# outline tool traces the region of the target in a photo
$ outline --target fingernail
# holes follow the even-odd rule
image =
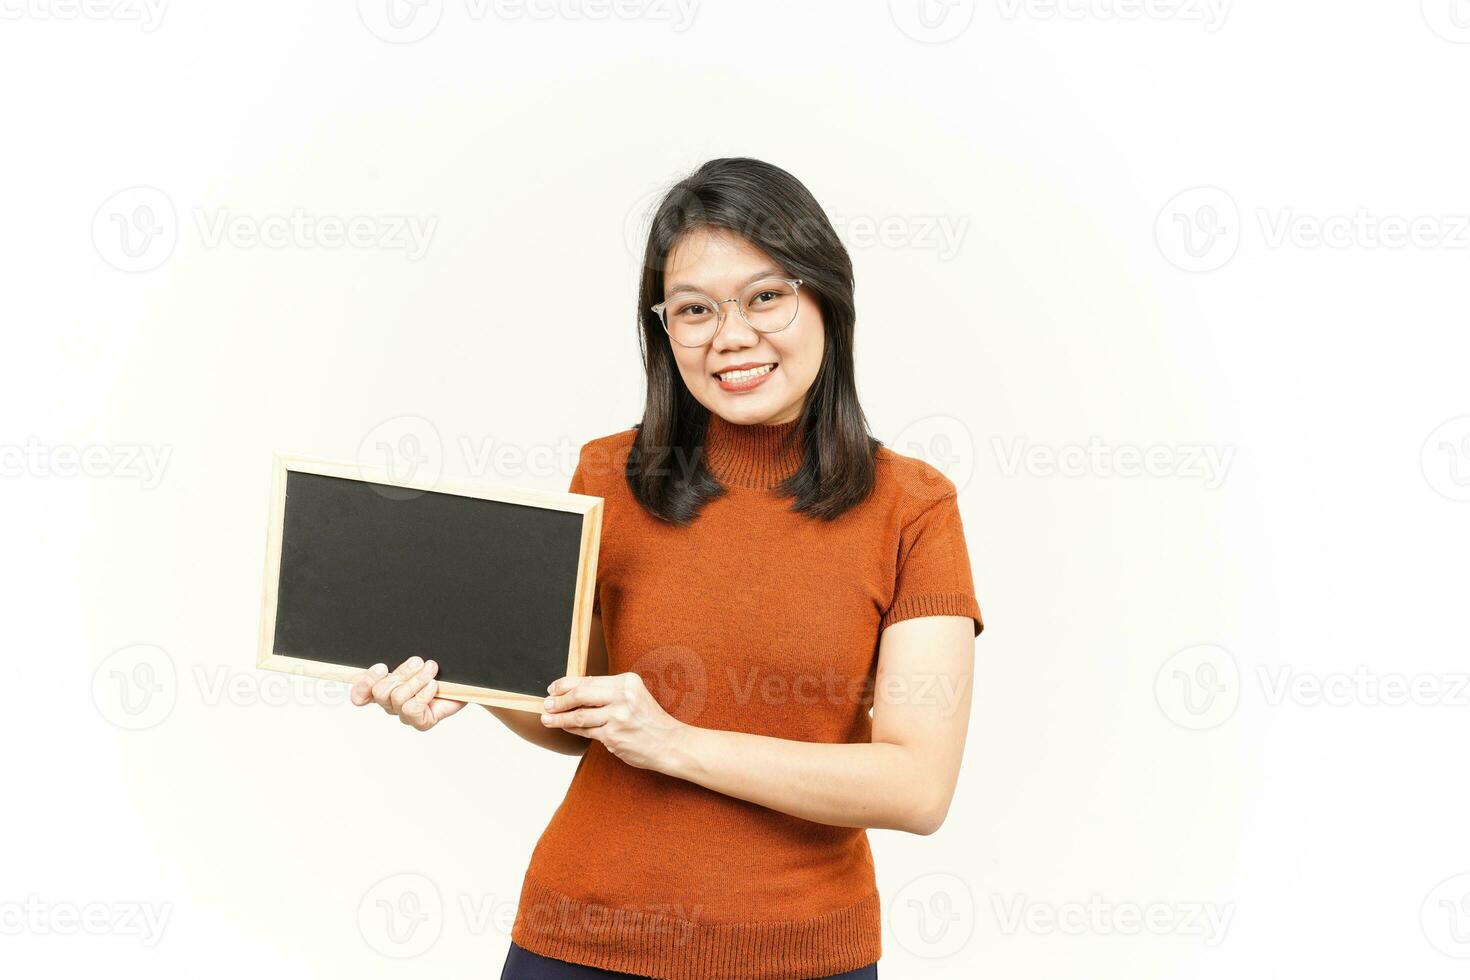
[[[545,724],[549,724],[552,717],[548,714],[544,713],[540,715],[541,721]]]
[[[412,670],[417,670],[422,667],[423,663],[420,657],[414,655],[408,662],[406,666]]]
[[[545,699],[544,704],[548,709],[554,707],[555,701],[553,697],[549,697]]]

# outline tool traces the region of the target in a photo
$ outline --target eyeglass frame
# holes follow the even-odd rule
[[[671,341],[687,348],[697,348],[712,341],[723,326],[725,314],[723,305],[735,301],[741,319],[754,330],[763,335],[779,332],[789,328],[796,320],[800,305],[800,288],[804,281],[800,278],[788,278],[773,276],[761,279],[749,284],[746,288],[765,282],[776,281],[784,282],[792,286],[797,300],[797,307],[793,314],[792,320],[782,327],[774,330],[762,330],[754,325],[745,314],[744,305],[737,297],[716,301],[705,293],[695,293],[711,301],[717,316],[717,326],[710,338],[700,344],[690,345],[683,344],[675,339],[669,329],[665,314],[667,299],[649,308],[657,314],[666,333]]]

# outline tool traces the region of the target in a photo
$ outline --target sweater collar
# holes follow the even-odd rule
[[[705,439],[706,467],[721,483],[756,489],[771,489],[798,470],[802,462],[803,454],[799,430],[800,417],[784,423],[768,424],[736,424],[711,411]]]

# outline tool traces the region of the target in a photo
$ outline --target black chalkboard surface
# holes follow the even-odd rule
[[[273,482],[258,667],[345,681],[379,661],[392,668],[414,654],[437,661],[440,696],[538,712],[551,680],[585,673],[603,500],[590,495],[446,482],[417,483],[354,465],[277,455]]]

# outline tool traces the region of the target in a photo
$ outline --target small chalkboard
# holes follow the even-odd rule
[[[392,668],[415,654],[438,662],[439,696],[539,712],[549,684],[558,677],[584,675],[593,609],[603,498],[581,494],[434,480],[414,481],[362,466],[276,455],[274,465],[257,665],[262,668],[346,682],[379,661]]]

